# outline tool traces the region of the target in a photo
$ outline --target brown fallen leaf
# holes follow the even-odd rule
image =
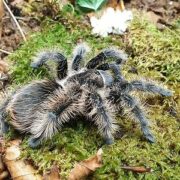
[[[103,153],[102,149],[99,149],[96,154],[95,156],[91,157],[90,158],[80,162],[76,164],[75,165],[73,169],[71,170],[68,180],[79,180],[87,176],[98,168],[102,166],[102,153]]]
[[[157,25],[158,22],[161,18],[162,17],[156,14],[152,11],[148,11],[146,14],[149,21],[156,25]]]
[[[125,8],[125,6],[123,0],[118,0],[120,1],[116,0],[109,0],[107,4],[107,7],[111,7],[115,9],[118,9],[123,11]]]
[[[7,180],[7,179],[9,175],[8,171],[3,171],[0,175],[0,180]]]
[[[149,173],[153,171],[151,168],[147,168],[142,166],[138,167],[139,166],[122,166],[124,167],[120,167],[123,169],[134,172],[139,173],[145,173],[149,172]]]
[[[0,73],[2,73],[7,74],[8,70],[8,64],[5,62],[1,60],[0,61]]]
[[[55,165],[53,165],[49,173],[47,173],[43,176],[43,180],[60,180],[59,170],[57,166]]]
[[[3,160],[2,156],[4,152],[4,150],[5,146],[4,148],[5,144],[4,140],[1,136],[0,139],[0,180],[4,180],[8,178],[9,174],[3,162]]]
[[[42,178],[32,166],[23,160],[21,159],[19,159],[21,153],[19,145],[20,145],[21,141],[21,140],[16,139],[18,140],[14,140],[9,143],[9,147],[7,147],[5,151],[5,155],[3,159],[3,161],[7,167],[8,170],[10,174],[12,179],[21,180],[42,180]]]
[[[5,142],[3,137],[0,137],[0,155],[4,153],[5,147]]]
[[[156,24],[157,29],[162,30],[167,26],[171,26],[171,24],[170,24],[164,20],[161,16],[157,14],[152,11],[148,11],[146,14],[147,17],[149,21],[153,23],[155,26]]]

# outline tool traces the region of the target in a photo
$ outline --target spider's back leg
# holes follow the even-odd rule
[[[78,88],[70,86],[70,87],[63,89],[57,89],[43,102],[35,113],[33,122],[31,126],[30,127],[31,138],[29,140],[29,144],[31,147],[35,147],[41,143],[43,139],[49,139],[53,136],[62,128],[63,124],[67,122],[75,117],[81,113],[82,107],[79,106],[78,101],[81,97],[81,93]]]
[[[53,92],[56,88],[60,87],[59,85],[52,81],[48,81],[44,80],[45,81],[37,81],[26,86],[17,91],[11,98],[6,108],[7,113],[10,115],[11,119],[9,122],[13,125],[15,129],[19,130],[21,132],[25,132],[29,133],[30,131],[30,127],[32,124],[34,120],[36,111],[38,111],[42,102],[46,100],[49,95],[53,93]]]

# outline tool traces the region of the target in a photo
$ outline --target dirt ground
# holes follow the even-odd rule
[[[172,22],[180,16],[180,2],[177,0],[176,1],[164,0],[154,1],[156,0],[135,0],[137,1],[132,0],[133,1],[129,0],[125,1],[125,6],[128,10],[133,8],[138,9],[138,10],[147,12],[150,21],[151,21],[155,24],[157,28],[163,31],[166,27],[171,28],[173,28]],[[24,41],[16,25],[9,14],[5,8],[5,10],[4,14],[1,20],[0,35],[0,61],[4,62],[0,64],[0,73],[2,72],[1,71],[6,74],[7,72],[7,65],[2,64],[6,61],[6,57],[14,51],[19,47],[20,47],[22,42],[24,42]],[[8,4],[17,20],[25,35],[28,40],[28,36],[34,32],[41,31],[41,27],[40,20],[43,17],[38,17],[38,13],[36,11],[32,14],[31,18],[29,14],[22,13],[22,9],[18,7],[16,3],[19,1],[17,0],[10,0]],[[52,8],[51,5],[48,9],[47,5],[45,9],[44,8],[43,14],[54,18],[55,14],[51,12]],[[5,69],[1,69],[1,66],[6,68]],[[2,86],[8,83],[6,81]],[[22,3],[23,0],[21,0]],[[1,83],[0,86],[1,88]]]
[[[20,44],[23,40],[22,36],[19,31],[17,27],[11,17],[7,11],[6,9],[5,12],[5,13],[2,19],[2,30],[0,40],[1,38],[0,44],[0,48],[1,50],[5,50],[7,52],[0,52],[0,58],[2,59],[10,53],[11,53],[16,49],[18,48]],[[23,16],[21,13],[20,9],[19,9],[14,6],[10,6],[12,11],[14,15],[17,19],[26,37],[31,32],[39,31],[39,22],[34,18],[29,17],[27,16]]]
[[[177,0],[172,1],[168,0],[162,0],[158,1],[152,0],[138,0],[134,1],[128,0],[124,0],[126,9],[130,9],[134,8],[140,10],[147,11],[149,15],[149,18],[156,23],[157,23],[157,27],[161,29],[164,25],[167,26],[171,26],[172,21],[180,16],[180,2]],[[5,13],[2,19],[2,31],[0,35],[0,49],[7,51],[5,52],[0,51],[0,58],[1,60],[10,53],[12,52],[19,47],[20,44],[23,40],[22,36],[14,23],[6,9]],[[36,19],[38,18],[30,17],[27,15],[22,13],[22,9],[18,7],[17,2],[18,4],[17,0],[12,0],[8,2],[11,9],[14,15],[17,19],[22,29],[27,37],[29,33],[40,30],[40,26],[39,28],[40,22]],[[44,14],[53,15],[53,13],[49,14],[51,10],[47,8],[44,9]],[[37,13],[33,14],[37,17]]]

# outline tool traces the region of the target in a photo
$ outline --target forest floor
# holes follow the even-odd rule
[[[91,34],[91,28],[88,21],[84,17],[71,13],[65,9],[60,12],[57,19],[45,18],[40,26],[40,31],[30,33],[26,42],[21,42],[16,50],[10,55],[5,58],[10,65],[10,72],[11,80],[10,84],[6,87],[6,91],[12,91],[36,79],[43,79],[51,76],[43,69],[33,71],[30,67],[30,63],[34,54],[44,48],[60,48],[70,61],[72,52],[76,44],[81,41],[85,42],[92,48],[89,57],[92,57],[104,48],[111,47],[116,47],[125,51],[129,56],[128,62],[123,68],[123,72],[128,79],[132,78],[144,78],[156,80],[158,82],[165,85],[174,92],[173,97],[166,98],[158,96],[149,96],[138,94],[144,103],[148,113],[147,115],[151,123],[151,128],[156,138],[156,143],[150,144],[143,139],[139,125],[127,116],[123,117],[117,117],[120,128],[120,132],[116,137],[114,144],[107,146],[103,145],[103,166],[94,173],[91,179],[150,179],[180,179],[179,169],[180,165],[180,143],[179,139],[180,135],[180,119],[179,115],[180,107],[180,59],[180,20],[175,17],[171,18],[171,25],[169,25],[167,18],[163,27],[148,21],[146,14],[136,10],[133,11],[134,18],[129,28],[128,32],[121,36],[117,35],[111,35],[105,38],[97,37]],[[103,141],[99,135],[95,126],[81,120],[70,126],[66,126],[62,131],[50,140],[43,143],[41,147],[37,149],[28,148],[27,139],[29,137],[25,137],[21,146],[22,152],[22,157],[30,161],[34,166],[38,168],[40,173],[44,173],[55,161],[59,168],[62,179],[66,179],[75,162],[78,162],[94,154],[101,145]],[[120,169],[123,165],[152,167],[153,172],[142,174],[133,173]],[[6,137],[13,140],[17,136],[12,129]],[[5,54],[0,56],[4,58]]]

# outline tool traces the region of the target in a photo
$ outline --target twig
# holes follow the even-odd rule
[[[30,21],[28,20],[32,17],[26,17],[14,16],[17,20]],[[2,18],[3,20],[10,19],[10,17],[6,16]]]
[[[9,55],[9,54],[13,54],[12,53],[2,49],[0,49],[0,52],[2,52]]]
[[[18,22],[14,16],[12,12],[6,3],[5,0],[3,0],[3,2],[6,8],[14,21],[22,36],[24,41],[26,41],[26,38]]]

